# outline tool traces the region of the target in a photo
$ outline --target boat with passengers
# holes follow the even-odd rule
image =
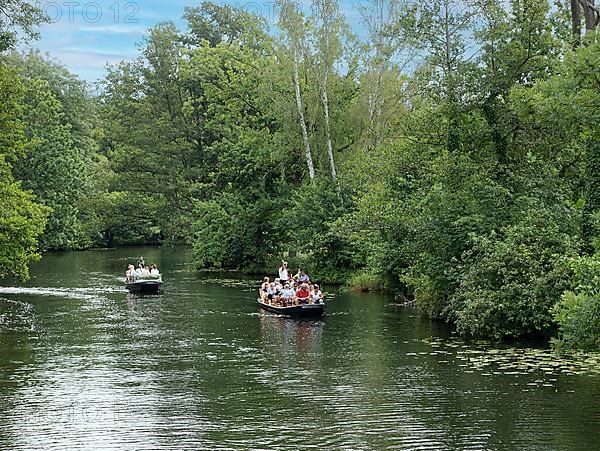
[[[151,276],[147,278],[140,278],[136,280],[126,281],[126,288],[129,292],[141,294],[158,294],[160,291],[163,284],[162,276]]]
[[[126,289],[130,292],[140,294],[158,294],[163,284],[162,277],[155,264],[148,266],[146,266],[144,259],[140,257],[137,270],[132,264],[129,265],[125,275],[125,281]]]
[[[275,304],[264,301],[259,297],[257,300],[258,305],[263,309],[271,312],[286,316],[295,317],[322,317],[325,311],[325,304],[304,304],[290,305],[292,306]]]
[[[283,315],[295,317],[319,317],[323,315],[325,311],[325,303],[323,294],[320,289],[319,285],[311,282],[309,277],[304,270],[299,269],[297,274],[290,278],[287,269],[287,263],[282,260],[282,267],[279,268],[279,278],[276,278],[272,283],[268,277],[264,278],[259,291],[257,302],[260,307],[265,310]]]

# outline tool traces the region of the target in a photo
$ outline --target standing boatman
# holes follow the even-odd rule
[[[283,285],[289,280],[289,273],[287,263],[282,258],[282,263],[278,270],[279,274],[280,283]]]

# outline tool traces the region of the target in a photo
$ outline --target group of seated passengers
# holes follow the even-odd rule
[[[290,279],[277,278],[271,283],[269,277],[265,277],[260,289],[260,296],[262,302],[278,306],[290,306],[304,304],[319,304],[323,303],[323,294],[317,284],[311,284],[308,276],[304,271],[299,270],[298,274]],[[284,263],[287,270],[287,264]]]
[[[149,266],[145,264],[143,257],[138,260],[138,266],[136,269],[133,264],[129,264],[127,270],[125,274],[127,282],[132,282],[140,278],[159,277],[160,273],[158,269],[156,263]]]

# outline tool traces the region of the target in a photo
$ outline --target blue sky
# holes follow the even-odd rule
[[[142,40],[147,29],[155,24],[165,21],[172,21],[183,27],[182,17],[185,6],[198,6],[201,1],[185,0],[38,0],[37,2],[53,22],[40,27],[41,39],[32,44],[53,58],[60,61],[71,71],[87,82],[93,82],[102,77],[107,63],[114,64],[120,61],[134,58],[137,54],[138,45]],[[216,3],[233,5],[264,16],[271,25],[275,22],[274,0],[212,0]],[[341,0],[342,9],[350,24],[358,24],[357,0]],[[309,0],[299,2],[308,5]]]

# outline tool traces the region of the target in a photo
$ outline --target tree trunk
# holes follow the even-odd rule
[[[374,75],[375,80],[370,82],[372,83],[369,89],[368,107],[369,111],[369,121],[367,151],[377,148],[381,145],[382,137],[382,117],[383,113],[382,84],[382,76],[384,70],[379,62],[373,70],[372,76]],[[380,57],[377,55],[376,60]]]
[[[450,0],[445,0],[444,5],[444,28],[445,64],[446,90],[447,100],[450,106],[448,114],[448,123],[447,146],[448,152],[453,153],[459,150],[460,146],[460,137],[458,131],[457,105],[458,103],[455,87],[453,62],[451,44],[452,34],[451,29],[450,4]]]
[[[579,0],[571,0],[572,25],[572,40],[573,38],[572,45],[573,49],[577,48],[580,44],[581,40],[581,11],[579,3]]]
[[[586,28],[586,33],[593,32],[598,24],[599,15],[600,15],[598,8],[595,5],[595,0],[579,0],[583,8],[585,22]]]
[[[342,201],[341,191],[337,175],[333,153],[333,148],[331,138],[328,93],[328,78],[333,65],[332,62],[334,58],[331,53],[331,48],[330,33],[333,32],[332,27],[334,24],[337,11],[337,0],[313,0],[313,7],[316,6],[317,16],[322,23],[321,28],[317,35],[321,34],[318,43],[318,47],[320,54],[321,69],[320,92],[320,96],[323,108],[324,119],[325,137],[328,157],[330,165],[332,179],[338,198]]]
[[[298,62],[296,48],[293,51],[293,62],[294,80],[296,100],[303,140],[305,148],[306,161],[310,179],[314,181],[315,174],[311,151],[303,108],[300,86]]]
[[[326,72],[324,75],[323,84],[321,92],[321,99],[323,106],[324,116],[325,134],[328,156],[330,164],[332,178],[337,195],[341,200],[341,190],[337,176],[333,152],[330,130],[330,123],[327,86],[328,76]]]

